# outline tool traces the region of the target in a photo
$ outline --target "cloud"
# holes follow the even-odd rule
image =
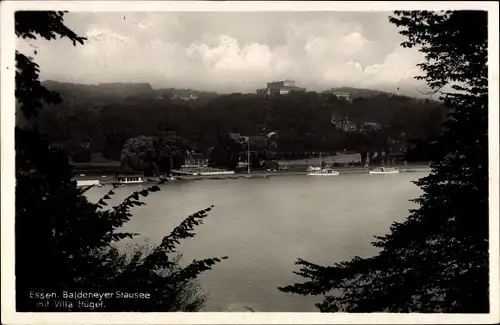
[[[207,68],[211,69],[215,73],[221,72],[237,74],[240,78],[242,73],[251,73],[257,71],[265,72],[272,68],[273,54],[270,48],[266,45],[258,43],[253,43],[240,46],[238,40],[230,36],[221,35],[217,44],[211,47],[201,43],[194,43],[190,45],[186,51],[189,58],[203,62]]]
[[[264,87],[267,81],[288,78],[294,79],[299,85],[319,90],[339,86],[360,86],[374,88],[401,83],[418,85],[412,78],[419,72],[415,65],[422,61],[422,56],[416,50],[404,49],[398,46],[402,39],[397,30],[387,19],[388,13],[337,13],[333,12],[289,13],[182,13],[71,13],[66,16],[66,24],[80,34],[89,38],[84,46],[73,47],[67,40],[48,41],[38,40],[30,45],[23,41],[18,42],[20,50],[30,52],[36,45],[38,54],[35,59],[40,63],[42,78],[65,81],[91,83],[118,81],[150,82],[154,87],[194,87],[208,90],[253,92],[255,88]]]

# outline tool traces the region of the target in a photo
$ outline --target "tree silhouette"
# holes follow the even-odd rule
[[[132,238],[138,234],[121,232],[121,228],[132,216],[130,208],[145,205],[140,199],[161,189],[156,185],[133,193],[117,206],[109,207],[107,202],[114,193],[115,186],[96,204],[89,202],[84,194],[87,189],[77,188],[75,182],[71,180],[73,173],[66,154],[47,144],[47,140],[36,128],[35,117],[44,104],[57,104],[62,100],[57,93],[47,90],[38,80],[38,66],[32,59],[16,51],[16,97],[21,110],[16,129],[16,201],[15,234],[16,310],[22,311],[197,311],[202,307],[205,297],[195,281],[196,277],[226,257],[205,259],[200,261],[193,261],[185,267],[180,266],[176,246],[181,240],[195,236],[194,227],[201,224],[212,207],[197,212],[187,218],[156,246],[140,246],[131,253],[123,252],[116,247],[115,243],[126,238]],[[85,39],[78,36],[64,25],[62,12],[15,12],[17,37],[34,39],[39,36],[49,40],[65,37],[82,44]],[[114,293],[118,291],[134,294],[143,293],[147,298],[116,299],[116,294],[104,300],[90,298],[86,299],[64,299],[62,291],[92,293]],[[51,299],[38,299],[42,293],[55,293],[58,297]],[[100,303],[99,308],[91,309],[89,303]]]
[[[140,137],[132,138],[128,139],[124,144],[121,156],[121,160],[122,166],[130,169],[136,171],[145,172],[149,173],[149,172],[154,170],[155,153],[153,141],[154,141],[152,137],[144,136],[138,136]]]
[[[299,259],[296,264],[301,268],[296,273],[305,278],[305,282],[280,288],[281,291],[305,295],[325,295],[324,300],[316,306],[323,312],[347,311],[352,312],[423,312],[484,313],[489,312],[488,259],[488,72],[487,13],[482,11],[453,11],[441,12],[415,11],[397,11],[389,21],[403,29],[399,32],[408,38],[402,45],[409,48],[419,46],[426,60],[419,65],[425,74],[421,78],[438,94],[451,111],[441,136],[428,145],[432,172],[415,183],[424,191],[423,195],[414,201],[420,204],[419,208],[412,210],[406,221],[392,224],[389,235],[376,238],[373,245],[381,249],[379,254],[370,258],[357,257],[331,266],[321,266]],[[451,84],[454,91],[444,92],[444,87]]]

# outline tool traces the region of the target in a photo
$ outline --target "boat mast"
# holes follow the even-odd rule
[[[247,172],[249,175],[250,171],[250,149],[249,151],[250,147],[249,139],[248,137],[247,144]]]

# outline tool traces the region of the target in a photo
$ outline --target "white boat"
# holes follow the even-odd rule
[[[307,173],[308,176],[338,176],[339,174],[339,172],[329,168],[324,168],[326,169],[315,170],[317,171],[312,171]]]
[[[339,172],[334,170],[330,168],[323,168],[318,166],[309,166],[307,170],[307,175],[310,176],[335,176],[339,175]],[[320,152],[320,158],[319,156],[320,162],[320,166],[322,165],[322,156]]]
[[[206,167],[198,167],[196,168],[182,168],[178,170],[172,170],[171,172],[176,175],[202,176],[228,175],[232,175],[236,173],[235,172],[230,170],[225,170],[216,168]]]
[[[232,175],[236,173],[234,171],[222,170],[217,170],[215,171],[208,171],[198,173],[202,176],[220,175]]]
[[[396,168],[390,167],[378,167],[371,170],[370,169],[369,174],[398,174],[399,172],[400,171]]]
[[[96,186],[100,187],[101,185],[99,180],[97,179],[87,179],[85,180],[79,180],[75,181],[77,182],[76,186],[79,187]]]

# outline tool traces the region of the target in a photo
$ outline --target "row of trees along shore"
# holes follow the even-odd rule
[[[441,102],[381,94],[366,98],[355,98],[351,104],[326,94],[309,93],[270,97],[245,94],[213,95],[185,103],[164,96],[147,98],[143,95],[116,100],[100,97],[90,102],[82,91],[75,95],[66,88],[57,93],[54,84],[48,90],[39,80],[38,66],[32,58],[16,51],[16,97],[18,101],[16,140],[16,305],[19,311],[43,310],[30,296],[31,291],[45,292],[72,291],[107,292],[115,290],[151,292],[151,299],[120,301],[120,305],[111,301],[100,311],[195,311],[201,308],[206,298],[196,282],[197,276],[225,258],[211,258],[181,266],[175,247],[181,239],[194,237],[193,229],[203,221],[211,207],[193,214],[167,235],[159,245],[139,245],[133,253],[121,251],[114,243],[125,238],[133,238],[136,234],[120,232],[120,227],[132,218],[131,208],[145,204],[139,199],[161,189],[157,185],[133,194],[111,209],[107,205],[114,192],[112,188],[97,204],[89,203],[84,192],[71,181],[72,169],[67,157],[68,151],[73,155],[83,147],[112,159],[120,159],[124,145],[128,139],[140,136],[154,137],[156,148],[164,148],[166,158],[184,146],[207,155],[215,148],[228,149],[227,134],[259,135],[277,131],[276,145],[279,151],[298,156],[302,153],[317,151],[391,149],[409,148],[414,139],[423,144],[418,155],[431,161],[431,174],[415,182],[424,192],[416,201],[419,205],[404,222],[393,224],[386,236],[377,237],[373,245],[380,248],[380,253],[370,258],[355,258],[329,266],[322,266],[298,259],[299,271],[305,282],[279,288],[283,292],[308,295],[322,295],[325,299],[316,306],[323,312],[341,311],[356,312],[488,312],[488,146],[487,13],[479,11],[430,12],[426,11],[399,11],[389,19],[407,39],[401,46],[419,48],[426,56],[420,67],[424,73],[421,78],[440,97]],[[82,45],[86,42],[63,24],[64,12],[20,12],[15,13],[16,36],[25,39],[43,38],[49,41],[61,37]],[[378,122],[382,129],[368,134],[340,131],[332,125],[332,114],[335,120],[348,118],[355,123]],[[455,91],[447,93],[441,89],[452,83]],[[77,306],[63,306],[58,310],[77,310]]]

